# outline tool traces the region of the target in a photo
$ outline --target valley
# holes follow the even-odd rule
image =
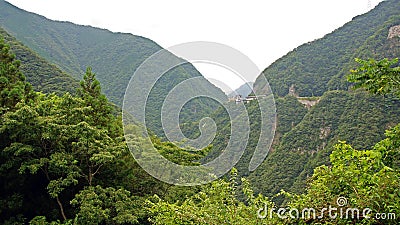
[[[322,209],[336,204],[339,198],[350,200],[341,209],[371,208],[371,217],[381,213],[400,216],[400,127],[400,77],[399,73],[400,41],[400,0],[383,1],[369,12],[355,17],[343,26],[319,39],[300,45],[265,68],[255,82],[244,84],[236,92],[228,95],[205,79],[193,65],[168,52],[165,60],[156,62],[161,65],[170,61],[184,62],[165,73],[152,87],[145,106],[145,124],[137,123],[143,118],[136,118],[122,110],[128,83],[141,64],[163,48],[149,38],[123,33],[116,33],[103,29],[50,20],[42,16],[19,9],[4,0],[0,0],[0,195],[0,223],[7,224],[398,224],[399,218],[383,221],[361,217],[351,219],[322,217],[294,218],[287,214],[283,220],[278,212],[273,212],[268,220],[257,215],[260,210],[281,207]],[[177,85],[192,79],[202,80],[202,86],[192,87],[187,96],[201,89],[225,97],[225,103],[203,97],[194,98],[182,106],[174,132],[181,131],[186,138],[194,140],[210,129],[207,117],[213,121],[215,136],[206,146],[199,148],[187,147],[185,139],[178,143],[169,141],[163,127],[162,118],[163,102]],[[149,175],[138,160],[137,155],[159,167],[161,175],[177,180],[192,177],[191,169],[211,162],[225,153],[234,132],[245,132],[249,133],[243,155],[234,154],[221,160],[224,165],[238,159],[232,170],[213,182],[201,185],[175,185],[163,182]],[[169,161],[188,169],[187,174],[177,176],[156,154]],[[254,171],[249,166],[259,149],[269,153]],[[234,123],[242,121],[247,126],[238,131],[232,131]],[[268,141],[260,143],[260,137],[271,140],[271,149]],[[235,145],[241,145],[244,140],[234,140]],[[137,88],[132,94],[146,92]],[[261,107],[264,101],[268,101],[267,107]]]

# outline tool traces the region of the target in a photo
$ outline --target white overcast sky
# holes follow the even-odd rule
[[[266,0],[262,1],[214,0],[189,1],[179,0],[114,0],[110,1],[94,0],[6,0],[12,4],[22,9],[42,15],[52,20],[68,21],[79,24],[103,28],[116,32],[125,32],[150,38],[165,48],[181,43],[195,41],[209,41],[222,43],[237,49],[249,57],[262,70],[289,51],[306,42],[320,38],[338,28],[356,16],[366,12],[383,0]],[[202,64],[194,64],[205,76],[220,80],[233,88],[237,88],[241,82],[229,71],[212,65]]]

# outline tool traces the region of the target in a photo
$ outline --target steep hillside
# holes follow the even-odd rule
[[[9,33],[50,62],[55,64],[64,71],[72,75],[75,79],[80,79],[85,72],[87,66],[91,66],[93,70],[102,84],[104,92],[110,100],[116,103],[121,103],[127,82],[137,66],[147,57],[161,49],[159,45],[148,39],[141,37],[128,34],[114,33],[107,30],[86,26],[81,26],[66,22],[58,22],[46,19],[45,17],[24,11],[2,0],[0,2],[0,25]]]
[[[392,98],[387,98],[372,96],[363,91],[350,92],[346,91],[332,91],[324,94],[319,103],[310,110],[304,117],[299,124],[295,126],[281,138],[279,145],[275,146],[276,150],[268,156],[266,160],[249,178],[255,185],[257,191],[269,194],[273,194],[277,193],[282,189],[296,192],[300,192],[304,191],[305,179],[311,176],[315,167],[329,162],[329,154],[331,153],[332,147],[338,140],[345,141],[353,146],[357,149],[366,149],[371,147],[377,141],[381,140],[384,136],[384,131],[400,122],[400,102]]]
[[[355,54],[361,47],[366,45],[366,40],[375,35],[379,30],[384,29],[385,36],[384,39],[386,39],[389,27],[385,25],[391,18],[400,14],[400,0],[389,0],[381,3],[373,10],[363,15],[358,16],[340,28],[322,38],[302,45],[296,48],[285,56],[276,61],[263,71],[263,73],[269,81],[274,94],[281,96],[285,96],[288,92],[290,86],[293,85],[300,96],[321,96],[326,90],[335,90],[338,88],[346,90],[347,86],[340,85],[336,82],[332,82],[328,85],[329,81],[341,72],[345,65],[353,61]],[[256,80],[255,88],[259,88]]]
[[[281,138],[301,121],[307,112],[307,110],[295,97],[287,96],[284,98],[275,99],[278,124],[276,129],[274,142],[275,144],[279,143]],[[252,101],[245,104],[249,116],[250,130],[251,130],[246,150],[243,156],[235,166],[238,170],[240,176],[245,176],[249,175],[248,167],[249,167],[250,160],[258,143],[260,136],[260,120],[261,118],[259,106],[256,101]],[[229,122],[229,116],[223,108],[219,108],[212,116],[218,127],[217,134],[213,142],[213,149],[205,159],[208,160],[216,158],[227,145],[229,136],[231,131],[231,125]],[[237,107],[235,102],[231,102],[226,105],[227,108],[233,108]],[[274,152],[274,149],[270,150]]]
[[[74,93],[79,84],[76,79],[75,79],[63,72],[58,68],[56,66],[49,63],[41,57],[25,46],[10,35],[0,27],[0,39],[4,40],[6,44],[10,45],[11,50],[15,54],[17,59],[21,61],[21,70],[36,91],[40,91],[45,93],[49,93],[54,92],[59,94],[67,92]]]
[[[315,167],[324,164],[329,164],[329,156],[333,147],[339,140],[348,142],[357,149],[367,149],[384,137],[384,131],[400,122],[400,100],[392,96],[380,97],[372,96],[362,90],[352,91],[346,77],[357,65],[353,58],[373,58],[378,59],[400,57],[400,38],[396,27],[400,24],[400,0],[389,0],[381,3],[373,10],[363,15],[355,17],[352,21],[321,39],[302,45],[278,60],[263,71],[277,97],[287,95],[290,88],[293,95],[302,96],[322,96],[319,100],[318,104],[310,108],[301,121],[290,128],[286,126],[284,135],[278,138],[279,142],[275,142],[274,150],[257,170],[248,176],[258,191],[269,195],[277,194],[281,189],[296,192],[301,192],[305,190],[306,179],[311,176]],[[278,131],[280,128],[280,121],[284,112],[280,111],[278,115]],[[259,87],[256,81],[255,88]]]
[[[400,11],[398,15],[393,16],[378,28],[375,33],[366,39],[362,46],[355,51],[352,58],[359,58],[364,59],[373,58],[379,60],[384,58],[388,58],[392,59],[400,56],[400,40],[398,34],[394,33],[390,33],[392,29],[400,25]],[[348,83],[345,78],[348,73],[351,69],[355,68],[356,64],[355,60],[351,60],[344,65],[339,73],[333,77],[328,83],[329,89],[343,89],[348,87]]]
[[[50,20],[38,15],[24,11],[4,1],[0,0],[0,25],[7,31],[28,47],[75,78],[80,80],[86,69],[89,65],[102,85],[102,90],[111,101],[120,106],[128,83],[135,70],[143,61],[154,53],[162,49],[158,44],[146,38],[129,34],[111,32],[107,30],[86,26],[77,25],[67,22],[59,22]],[[189,78],[202,76],[190,63],[177,67],[167,73],[157,84],[153,89],[148,101],[149,116],[149,128],[160,136],[165,135],[161,129],[160,114],[162,102],[169,91],[177,84]],[[202,115],[207,115],[219,106],[215,102],[202,98],[198,98],[183,107],[181,118],[183,122],[198,120]],[[223,94],[221,90],[217,88],[204,79],[208,89],[212,92]],[[172,53],[171,58],[177,58]]]

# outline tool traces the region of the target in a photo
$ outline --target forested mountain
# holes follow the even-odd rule
[[[65,22],[52,21],[42,16],[27,12],[16,7],[3,0],[0,0],[0,26],[10,34],[41,56],[78,80],[85,71],[90,66],[103,86],[103,91],[110,100],[121,107],[125,91],[130,79],[139,65],[147,58],[156,52],[162,49],[159,45],[147,38],[124,33],[114,33],[107,30]],[[185,79],[202,76],[191,64],[185,64],[171,70],[155,85],[149,98],[148,104],[151,109],[148,116],[150,129],[160,136],[164,136],[159,119],[161,108],[162,103],[170,89]],[[196,98],[183,109],[182,118],[184,122],[196,120],[202,116],[208,114],[218,107],[217,103],[202,98]],[[222,94],[222,91],[204,79],[210,91]],[[172,53],[170,58],[177,58]],[[191,112],[197,111],[196,116]]]
[[[103,90],[107,97],[115,103],[120,105],[122,101],[126,85],[137,67],[147,58],[154,53],[162,49],[159,45],[149,39],[143,37],[125,33],[114,33],[107,30],[86,26],[77,25],[69,22],[61,22],[49,20],[42,16],[27,12],[12,5],[3,0],[0,0],[0,25],[8,32],[15,37],[25,45],[75,78],[79,80],[81,75],[85,72],[86,67],[90,66],[97,75],[99,80],[104,86]],[[178,72],[173,76],[182,79],[201,75],[193,66],[189,65]]]
[[[348,85],[339,82],[343,76],[348,73],[348,64],[354,65],[354,58],[361,54],[367,54],[371,57],[375,55],[361,50],[363,48],[374,48],[377,46],[382,46],[386,42],[389,28],[395,24],[399,24],[399,0],[389,0],[381,3],[374,9],[367,13],[356,17],[351,21],[331,33],[320,39],[306,43],[296,48],[283,57],[277,60],[262,72],[268,80],[275,95],[280,96],[285,96],[288,92],[290,86],[293,84],[299,96],[321,96],[325,91],[338,89],[347,90]],[[254,87],[259,88],[256,80]],[[377,49],[372,49],[372,51],[380,51]],[[399,53],[397,48],[397,55]],[[335,78],[331,83],[330,81]]]
[[[384,131],[400,122],[400,106],[398,97],[389,96],[381,97],[372,96],[364,91],[352,91],[352,84],[346,80],[351,70],[358,66],[355,58],[367,59],[371,58],[380,59],[387,58],[392,59],[400,56],[400,33],[396,33],[393,28],[400,24],[400,0],[389,0],[381,3],[373,10],[363,15],[358,16],[342,27],[320,39],[304,44],[281,58],[264,70],[263,74],[267,77],[273,90],[278,103],[286,95],[291,87],[294,95],[305,96],[322,96],[313,99],[319,103],[306,112],[299,122],[293,123],[291,127],[285,126],[286,132],[282,133],[282,119],[287,117],[294,112],[280,109],[281,105],[277,103],[278,117],[278,130],[273,151],[256,171],[250,174],[249,178],[257,191],[269,195],[277,194],[281,189],[302,193],[305,189],[306,179],[312,176],[313,170],[317,166],[329,163],[329,156],[335,144],[339,141],[345,141],[358,149],[369,149],[375,143],[383,138]],[[258,87],[257,81],[254,86]]]
[[[79,85],[78,81],[62,71],[54,65],[50,64],[40,56],[25,46],[10,35],[0,27],[0,39],[2,39],[10,46],[12,51],[16,56],[17,59],[21,61],[21,70],[27,78],[27,79],[33,86],[34,90],[43,92],[48,93],[54,92],[59,94],[67,92],[73,93]]]
[[[384,137],[384,131],[400,122],[400,101],[397,99],[371,96],[363,91],[347,92],[349,91],[330,91],[325,93],[318,104],[310,109],[304,116],[299,123],[294,125],[290,130],[281,137],[278,144],[274,146],[274,151],[269,154],[267,158],[259,168],[249,175],[249,179],[254,186],[256,191],[269,195],[279,193],[282,189],[293,192],[304,192],[306,179],[312,176],[314,168],[321,165],[329,164],[329,156],[335,144],[339,141],[345,141],[357,149],[369,149],[378,141]],[[278,103],[278,119],[288,115],[281,109]]]

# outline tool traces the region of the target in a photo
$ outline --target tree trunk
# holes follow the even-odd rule
[[[61,214],[64,220],[66,220],[67,219],[64,212],[63,206],[58,196],[57,197],[56,199],[60,209]],[[50,180],[50,178],[48,173],[47,170],[43,169],[42,169],[45,175],[48,180],[49,182]]]
[[[56,199],[60,209],[61,214],[64,220],[66,220],[67,219],[64,212],[63,206],[58,196]]]

